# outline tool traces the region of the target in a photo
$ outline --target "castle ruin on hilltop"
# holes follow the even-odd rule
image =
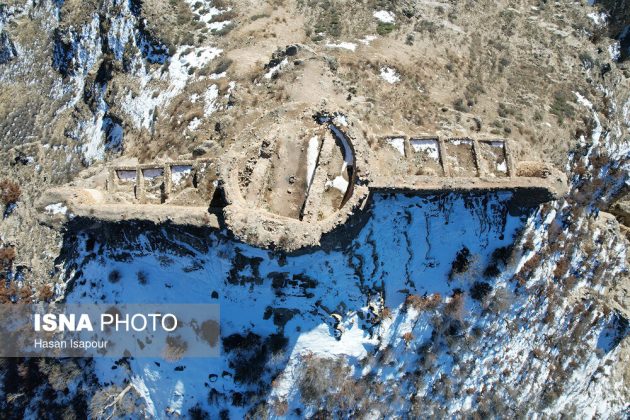
[[[278,247],[289,251],[320,244],[321,237],[347,222],[352,215],[364,207],[370,194],[376,192],[400,192],[410,194],[433,194],[447,191],[462,192],[510,190],[518,206],[530,206],[555,199],[566,190],[566,179],[560,171],[543,162],[515,162],[507,140],[499,139],[443,138],[431,136],[386,136],[369,145],[345,116],[320,113],[311,118],[302,117],[301,123],[277,123],[262,132],[252,132],[218,159],[196,159],[138,164],[112,164],[66,186],[48,191],[40,201],[39,207],[49,220],[62,223],[75,216],[115,222],[127,220],[146,220],[151,222],[228,228],[241,240],[260,247]]]

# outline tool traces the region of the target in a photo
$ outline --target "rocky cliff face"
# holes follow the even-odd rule
[[[0,64],[4,64],[15,58],[17,55],[17,51],[14,44],[6,32],[0,32]]]
[[[63,127],[63,137],[77,147],[81,161],[85,166],[103,160],[106,156],[115,157],[122,150],[125,132],[145,128],[151,131],[157,117],[157,110],[168,105],[171,99],[182,91],[193,74],[189,69],[193,65],[203,66],[219,55],[220,50],[209,48],[199,51],[194,44],[183,48],[187,42],[195,42],[194,35],[199,31],[192,27],[188,28],[191,39],[170,39],[158,25],[175,11],[166,6],[158,11],[163,14],[149,23],[148,14],[156,12],[154,2],[144,2],[111,0],[79,4],[73,1],[45,2],[3,8],[3,30],[0,39],[0,56],[4,64],[15,57],[19,46],[30,59],[31,72],[40,74],[40,78],[30,81],[45,91],[50,89],[50,96],[57,100],[51,108],[54,117]],[[29,16],[42,45],[21,45],[13,40],[11,33],[16,22]],[[23,61],[20,66],[2,68],[2,79],[8,82],[19,79],[25,70]],[[186,3],[170,2],[192,13]],[[214,9],[213,14],[220,14],[222,10]]]

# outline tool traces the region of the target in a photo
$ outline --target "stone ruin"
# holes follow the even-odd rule
[[[137,220],[219,228],[226,227],[239,239],[254,245],[291,251],[320,244],[322,237],[348,222],[350,217],[364,208],[371,192],[402,192],[410,194],[428,194],[449,191],[513,191],[520,205],[529,206],[553,199],[564,193],[567,181],[561,172],[543,162],[514,162],[508,141],[501,139],[441,138],[433,136],[387,136],[369,144],[355,125],[342,115],[304,112],[281,121],[252,128],[220,159],[180,160],[148,164],[110,164],[106,170],[93,169],[72,184],[48,191],[38,205],[47,220],[60,223],[76,216],[110,221]]]

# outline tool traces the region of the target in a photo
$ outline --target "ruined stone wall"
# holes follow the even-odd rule
[[[261,194],[270,187],[267,172],[271,170],[270,156],[274,153],[268,141],[253,141],[247,147],[235,146],[217,163],[206,160],[180,160],[162,163],[127,165],[113,165],[108,168],[105,187],[64,188],[51,191],[43,201],[42,210],[46,211],[46,204],[64,204],[72,215],[113,221],[135,219],[203,226],[220,227],[218,213],[213,214],[209,208],[217,193],[223,196],[225,207],[215,210],[220,212],[226,227],[240,240],[265,248],[279,248],[289,251],[319,245],[322,237],[345,223],[364,206],[371,191],[416,194],[440,193],[446,191],[486,191],[509,190],[514,192],[514,206],[532,206],[558,197],[566,191],[566,179],[561,172],[541,162],[513,162],[507,140],[479,140],[467,138],[443,139],[436,137],[391,136],[381,139],[379,147],[371,148],[359,134],[359,127],[343,126],[343,134],[350,145],[353,156],[349,165],[352,171],[340,208],[321,210],[321,197],[327,187],[327,153],[316,166],[313,179],[318,185],[307,190],[302,218],[289,217],[274,213],[259,205]],[[332,138],[324,138],[322,148],[330,150]],[[329,128],[341,131],[340,127],[330,123]]]

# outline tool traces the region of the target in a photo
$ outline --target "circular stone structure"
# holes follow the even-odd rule
[[[367,149],[364,143],[356,140],[352,122],[345,115],[295,107],[289,109],[275,110],[244,131],[224,158],[221,166],[224,192],[227,203],[224,213],[226,223],[235,236],[247,243],[266,248],[279,248],[290,251],[309,246],[318,246],[322,236],[344,223],[353,212],[364,203],[369,191],[362,180],[367,163]]]

